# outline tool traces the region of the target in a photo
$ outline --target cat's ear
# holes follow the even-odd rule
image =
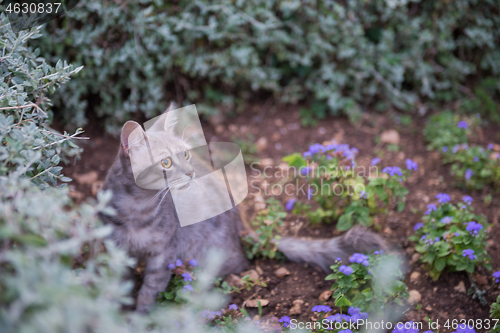
[[[133,131],[138,130],[142,132],[143,132],[141,125],[134,121],[127,121],[123,126],[121,132],[121,146],[123,153],[127,156],[129,156],[130,139],[130,135]]]

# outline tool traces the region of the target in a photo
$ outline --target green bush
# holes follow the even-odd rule
[[[420,253],[420,262],[425,263],[430,275],[434,280],[438,279],[442,272],[446,269],[450,271],[465,271],[472,274],[476,267],[482,265],[490,271],[492,267],[487,250],[488,245],[486,241],[488,234],[486,230],[487,225],[485,217],[474,214],[471,204],[472,199],[469,195],[463,198],[465,203],[455,205],[449,202],[450,198],[447,194],[442,193],[437,196],[442,204],[438,207],[434,204],[429,204],[422,222],[416,224],[414,228],[415,234],[408,238],[416,243],[415,250]]]
[[[351,256],[348,263],[344,263],[338,260],[335,265],[331,266],[333,273],[327,276],[325,280],[335,280],[331,288],[333,292],[332,296],[335,300],[335,305],[346,309],[351,306],[373,313],[378,313],[386,311],[388,306],[392,304],[402,305],[404,301],[408,299],[407,285],[403,281],[404,277],[399,268],[395,255],[385,255],[382,250],[368,255],[356,253]]]
[[[223,2],[210,0],[190,1],[135,0],[124,2],[100,2],[81,0],[78,5],[61,20],[45,25],[46,34],[38,41],[44,57],[52,60],[62,58],[87,68],[76,81],[71,81],[59,90],[56,105],[66,110],[61,115],[68,123],[84,126],[87,108],[106,118],[107,130],[114,131],[126,120],[139,113],[149,118],[165,110],[170,98],[182,103],[205,102],[198,108],[204,112],[214,112],[214,106],[224,110],[234,110],[256,90],[272,92],[281,102],[292,103],[305,100],[311,103],[310,113],[321,118],[325,112],[359,117],[362,105],[379,101],[377,109],[387,109],[391,104],[402,109],[408,108],[420,97],[431,99],[457,93],[469,75],[477,74],[499,78],[500,70],[500,29],[499,5],[496,0],[418,1],[353,0],[345,1],[258,0]],[[498,91],[499,83],[497,78],[493,85]],[[307,124],[312,120],[305,116]]]
[[[293,213],[300,216],[306,215],[312,223],[329,222],[337,220],[336,228],[341,231],[349,230],[353,225],[358,224],[369,226],[373,224],[373,217],[378,214],[388,213],[395,206],[400,213],[404,208],[408,190],[402,183],[408,178],[410,170],[416,170],[418,165],[407,158],[407,171],[396,166],[383,168],[380,176],[377,164],[381,159],[375,158],[367,171],[365,168],[357,169],[354,159],[358,151],[355,147],[350,147],[346,144],[313,144],[304,154],[295,153],[283,158],[295,171],[296,183],[299,188],[299,179],[303,178],[307,183],[307,199],[312,199],[318,203],[319,207],[313,210],[311,205],[297,202],[295,198],[291,199],[287,205],[289,210],[293,209]]]

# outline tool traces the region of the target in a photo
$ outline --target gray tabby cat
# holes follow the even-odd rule
[[[163,191],[149,190],[137,186],[132,171],[129,153],[130,146],[129,137],[134,130],[143,130],[137,122],[129,121],[124,124],[121,134],[121,146],[115,161],[109,171],[102,189],[112,190],[113,196],[110,204],[117,212],[115,216],[100,215],[103,221],[114,225],[114,230],[111,236],[118,246],[126,248],[132,256],[145,260],[144,279],[137,298],[137,311],[146,313],[153,304],[159,292],[164,291],[170,279],[171,272],[166,266],[178,258],[185,259],[194,258],[203,266],[206,254],[211,247],[225,253],[225,260],[218,275],[222,276],[243,271],[249,263],[244,254],[240,240],[240,234],[243,228],[237,209],[233,209],[205,221],[180,228],[179,222],[170,191],[180,190],[193,180],[193,168],[190,163],[189,152],[189,145],[180,138],[174,136],[159,138],[148,136],[149,145],[157,147],[158,158],[163,158],[161,165],[169,175],[169,183]],[[342,236],[330,239],[312,240],[284,237],[278,241],[278,250],[284,253],[287,258],[296,262],[305,262],[319,266],[326,272],[338,257],[345,260],[353,253],[385,248],[385,243],[380,237],[362,228],[354,228]],[[171,150],[179,151],[180,146],[185,149],[185,153],[172,156]],[[166,117],[162,116],[159,121],[165,121]]]

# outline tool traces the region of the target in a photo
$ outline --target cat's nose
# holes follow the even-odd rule
[[[186,174],[188,177],[193,178],[194,174],[194,170],[190,171],[187,173]]]

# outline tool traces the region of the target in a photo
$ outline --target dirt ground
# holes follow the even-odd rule
[[[304,152],[310,144],[335,139],[340,143],[346,143],[360,150],[356,158],[357,164],[367,167],[373,157],[380,156],[382,160],[381,166],[403,166],[406,158],[410,158],[419,163],[418,171],[412,173],[406,185],[409,189],[406,207],[402,213],[392,211],[388,217],[384,216],[376,219],[375,230],[386,239],[393,251],[400,253],[405,262],[405,281],[409,289],[418,291],[421,296],[420,306],[408,304],[402,320],[425,321],[426,317],[443,324],[449,319],[489,319],[489,307],[499,293],[499,287],[492,283],[491,272],[482,269],[475,276],[480,288],[486,291],[485,296],[489,304],[484,307],[460,288],[461,283],[467,291],[471,284],[466,273],[443,273],[438,281],[432,281],[422,266],[413,260],[415,246],[406,239],[413,231],[413,226],[419,222],[428,202],[437,202],[434,198],[437,193],[444,192],[449,194],[454,202],[458,202],[466,193],[474,198],[473,205],[475,212],[485,214],[490,224],[489,251],[492,258],[493,271],[500,270],[500,250],[496,240],[500,236],[499,215],[499,195],[494,195],[490,205],[485,205],[483,198],[494,189],[486,189],[481,192],[464,192],[454,187],[448,166],[442,164],[437,153],[427,151],[422,132],[426,118],[414,117],[410,126],[398,125],[398,115],[369,113],[361,123],[354,126],[346,119],[330,118],[319,121],[317,126],[305,128],[300,126],[299,107],[268,107],[269,103],[256,103],[239,115],[202,123],[207,141],[231,141],[236,136],[243,138],[250,132],[259,143],[257,157],[269,164],[280,165],[282,157],[297,151]],[[280,317],[288,314],[294,303],[302,303],[300,313],[290,317],[305,320],[315,319],[310,309],[315,305],[321,304],[318,298],[322,292],[329,290],[332,282],[323,280],[327,274],[314,268],[283,261],[256,259],[249,268],[261,273],[259,278],[267,283],[267,287],[254,287],[250,290],[232,295],[232,302],[240,306],[246,301],[252,299],[267,299],[270,303],[263,308],[263,315]],[[103,133],[101,129],[91,125],[86,127],[85,135],[91,137],[81,146],[85,149],[80,160],[65,168],[65,174],[74,177],[72,197],[78,202],[90,196],[98,189],[115,157],[119,147],[118,140]],[[288,215],[281,231],[283,235],[297,235],[301,237],[320,238],[338,235],[334,225],[310,225],[304,218]],[[384,130],[394,129],[400,133],[399,151],[392,151],[384,144],[376,143],[378,137]],[[484,146],[490,142],[500,143],[500,133],[493,127],[484,129],[484,135],[477,140]],[[255,212],[252,192],[242,205],[250,217]],[[283,266],[291,273],[281,278],[276,277],[274,271]],[[418,271],[421,275],[410,282],[410,274]],[[334,300],[330,299],[324,303],[335,309]],[[281,194],[278,198],[284,204],[288,198]],[[251,315],[256,315],[257,309],[248,309]],[[248,174],[252,176],[252,170],[247,169]],[[451,331],[443,328],[439,332]]]

